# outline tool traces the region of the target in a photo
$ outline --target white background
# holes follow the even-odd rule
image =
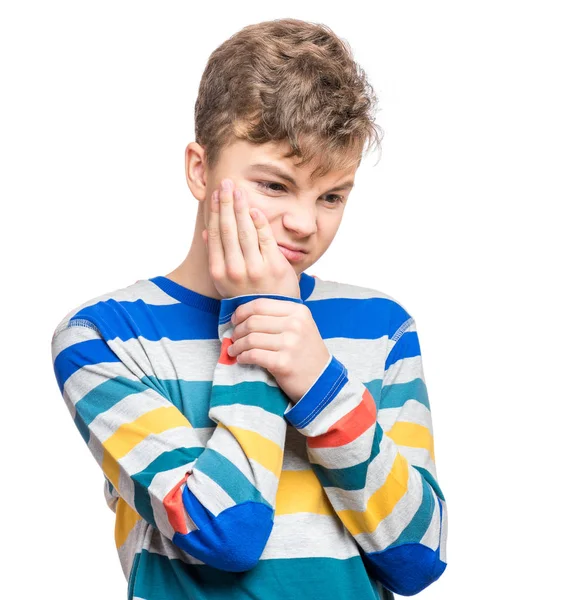
[[[577,524],[575,495],[576,451],[577,299],[576,290],[578,167],[578,20],[575,2],[454,1],[359,2],[224,3],[104,1],[94,2],[21,2],[3,6],[0,14],[1,94],[2,317],[3,347],[2,506],[3,572],[0,595],[5,598],[126,598],[126,585],[114,547],[113,514],[105,505],[100,471],[74,425],[59,392],[52,370],[50,344],[53,328],[68,310],[92,297],[174,269],[186,255],[192,236],[197,203],[184,182],[184,148],[194,138],[193,109],[199,81],[210,52],[245,25],[274,18],[291,17],[325,23],[349,43],[380,98],[378,121],[385,131],[382,154],[370,153],[360,167],[340,231],[328,252],[308,272],[324,278],[380,289],[396,298],[416,319],[433,416],[439,479],[449,507],[448,568],[439,581],[417,596],[426,600],[577,598],[575,575]]]

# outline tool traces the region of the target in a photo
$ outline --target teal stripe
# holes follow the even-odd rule
[[[400,535],[388,548],[410,543],[419,543],[429,527],[434,510],[434,504],[437,500],[432,492],[430,487],[421,478],[423,493],[422,501],[419,508],[413,518]]]
[[[212,385],[212,381],[192,381],[180,379],[174,379],[170,380],[160,380],[158,384],[166,390],[166,395],[179,411],[181,411],[194,428],[207,428],[216,426],[215,422],[208,416]]]
[[[438,497],[445,501],[445,498],[440,487],[438,483],[431,473],[424,468],[418,466],[414,466],[415,469],[420,472],[423,477],[427,482],[431,486]]]
[[[134,489],[134,497],[135,507],[138,513],[147,521],[151,524],[156,527],[153,510],[148,489],[155,475],[161,472],[166,471],[183,466],[193,461],[204,451],[204,447],[193,447],[185,448],[181,447],[165,452],[160,455],[142,470],[131,477],[135,484]],[[183,469],[183,477],[185,472]]]
[[[127,593],[128,600],[132,600],[134,594],[134,590],[136,581],[136,577],[138,570],[139,565],[142,554],[141,552],[134,554],[129,577],[128,582],[128,595]]]
[[[359,490],[365,488],[367,477],[367,472],[369,465],[372,461],[380,452],[380,446],[383,436],[383,429],[377,421],[370,455],[368,459],[357,465],[345,468],[333,469],[327,468],[315,463],[311,462],[313,470],[323,487],[338,487],[344,490]],[[315,449],[310,450],[313,457]]]
[[[278,386],[273,386],[263,382],[254,381],[236,383],[232,385],[214,385],[212,389],[211,406],[228,406],[237,403],[259,407],[273,414],[283,417],[289,402],[288,398]]]
[[[86,394],[76,405],[76,410],[81,416],[83,421],[88,425],[100,414],[108,410],[121,400],[130,394],[154,391],[173,404],[185,415],[193,427],[215,427],[215,422],[208,418],[208,408],[212,385],[212,381],[187,381],[179,379],[165,380],[150,376],[146,376],[141,380],[134,380],[120,376],[104,382]]]
[[[236,504],[240,504],[246,502],[256,502],[261,503],[273,509],[273,508],[265,499],[259,491],[235,465],[219,452],[207,447],[197,461],[195,467],[212,479],[229,494]]]
[[[412,399],[421,403],[429,409],[430,407],[427,390],[424,382],[420,377],[406,383],[396,383],[383,386],[380,396],[379,408],[397,408],[402,406],[407,400]]]
[[[155,377],[145,377],[141,380],[134,380],[120,376],[104,382],[93,389],[75,404],[76,411],[75,422],[84,440],[88,443],[90,433],[88,427],[92,421],[102,413],[110,409],[131,394],[155,391],[179,410],[191,424],[193,428],[215,427],[215,422],[208,417],[211,381],[201,381],[193,382],[181,380],[160,380]]]
[[[376,404],[376,407],[379,408],[379,400],[381,395],[382,379],[375,379],[363,384],[369,390]]]
[[[96,387],[83,396],[75,405],[76,413],[81,417],[83,422],[88,425],[98,416],[109,409],[129,395],[139,393],[146,391],[148,388],[141,380],[133,380],[120,376],[106,381]]]
[[[134,596],[151,600],[189,600],[193,598],[219,600],[246,600],[250,598],[262,600],[303,600],[307,598],[346,600],[353,598],[368,600],[380,600],[379,585],[368,573],[361,557],[357,556],[344,560],[317,557],[261,560],[253,569],[243,572],[228,572],[205,565],[190,565],[178,559],[172,559],[143,549],[135,579]],[[393,598],[386,593],[385,598]]]

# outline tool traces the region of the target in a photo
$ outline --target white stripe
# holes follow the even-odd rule
[[[425,382],[421,356],[417,356],[404,358],[397,361],[393,364],[389,365],[388,369],[384,371],[382,382],[382,388],[387,385],[405,383],[409,382],[417,378],[421,378]]]
[[[151,433],[135,446],[124,456],[119,459],[119,463],[124,471],[132,476],[144,469],[162,454],[179,448],[183,448],[183,453],[188,451],[188,448],[195,447],[203,447],[202,441],[197,434],[198,431],[190,427],[180,426],[155,434]]]
[[[389,408],[383,408],[378,411],[377,418],[385,432],[389,431],[397,421],[414,423],[426,427],[432,435],[432,423],[430,410],[426,406],[414,399],[408,399],[401,407]]]
[[[448,524],[447,510],[445,501],[440,499],[442,506],[442,522],[440,544],[440,560],[447,563],[447,558],[446,554],[447,548]]]
[[[241,403],[243,399],[239,398],[239,402],[233,404],[214,407],[210,410],[210,415],[215,418],[224,425],[229,425],[257,433],[266,439],[273,442],[282,449],[287,427],[287,423],[282,416],[272,413],[259,406],[255,406]]]
[[[325,448],[315,448],[315,462],[320,465],[327,468],[346,468],[354,466],[368,460],[371,454],[372,444],[376,429],[375,423],[354,440],[341,446]]]
[[[193,468],[193,473],[188,479],[186,483],[189,489],[202,505],[215,517],[219,515],[224,510],[237,504],[222,487],[211,478],[203,472],[196,468]]]
[[[129,533],[125,541],[117,550],[122,569],[125,576],[128,580],[132,563],[134,559],[135,553],[139,551],[142,545],[142,539],[145,532],[146,528],[151,526],[143,519],[139,519],[135,524]]]
[[[322,515],[310,513],[294,513],[275,516],[273,529],[263,552],[261,560],[284,558],[285,559],[309,557],[328,557],[338,559],[346,559],[360,554],[354,540],[340,520],[333,515]]]
[[[270,470],[251,458],[249,460],[238,442],[227,429],[217,428],[207,446],[230,461],[264,497],[272,506],[275,506],[275,500],[279,481],[276,475]]]
[[[396,540],[411,521],[421,505],[423,493],[423,489],[420,475],[415,471],[410,469],[409,475],[408,490],[396,504],[391,513],[384,518],[373,532],[365,533],[361,533],[355,536],[356,541],[368,552],[384,550]]]
[[[299,429],[307,436],[318,436],[327,433],[336,422],[355,409],[362,401],[362,395],[367,388],[355,379],[351,379],[345,378],[345,384],[343,384],[345,374],[343,373],[334,384],[327,394],[332,395],[338,386],[342,386],[340,390],[337,394],[330,402],[319,407],[314,416],[313,420],[302,428],[298,422],[294,426]]]
[[[163,501],[168,492],[174,488],[177,484],[192,467],[195,461],[193,461],[182,466],[155,474],[148,488],[149,493],[151,500],[155,522],[162,533],[171,539],[174,535],[174,530],[168,521],[168,517],[164,506]]]
[[[440,513],[438,500],[436,495],[434,493],[434,498],[435,502],[434,509],[429,526],[420,541],[420,543],[430,548],[435,551],[438,548],[440,539]]]
[[[97,415],[90,424],[89,427],[92,435],[94,435],[104,443],[110,436],[114,435],[120,426],[132,422],[148,412],[162,407],[166,408],[173,407],[171,403],[149,388],[139,393],[135,393],[127,387],[126,390],[127,395],[107,410]]]
[[[359,511],[365,511],[367,499],[383,486],[390,472],[397,454],[397,447],[390,438],[384,435],[380,443],[379,452],[369,465],[367,471],[365,485],[363,488],[356,490],[346,490],[336,487],[327,488],[332,491],[335,490],[332,503],[336,511],[349,509]],[[316,462],[316,455],[317,449],[308,449],[311,462]]]

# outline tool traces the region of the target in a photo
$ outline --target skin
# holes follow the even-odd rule
[[[256,265],[255,257],[262,239],[272,242],[260,255],[272,259],[268,266],[275,264],[277,276],[291,265],[297,277],[324,254],[337,233],[357,168],[327,174],[312,181],[310,175],[316,165],[295,167],[290,159],[280,157],[286,147],[278,143],[255,145],[238,139],[222,150],[218,163],[212,171],[206,167],[204,148],[195,142],[188,145],[186,151],[186,168],[187,182],[193,194],[200,202],[193,241],[184,262],[166,277],[200,293],[218,299],[251,292],[235,287],[235,281],[229,277],[214,279],[215,265],[220,273],[246,273],[247,264]],[[232,317],[234,331],[225,344],[230,360],[242,363],[260,365],[272,374],[291,402],[298,402],[317,380],[331,356],[306,304],[269,298],[258,298],[238,306]],[[301,261],[293,263],[288,261],[276,246],[274,241],[307,248],[308,252]],[[265,162],[274,163],[294,179],[295,185],[276,175],[259,170],[251,170],[248,165]],[[241,204],[234,208],[233,189],[242,189]],[[214,200],[213,193],[220,190],[225,199],[217,204]],[[254,219],[248,216],[248,209],[259,208],[259,216]],[[240,242],[237,230],[252,233]],[[230,180],[232,190],[222,190],[223,180]],[[215,232],[213,240],[202,234],[205,229]],[[236,223],[238,227],[226,227],[224,236],[222,223]],[[218,289],[235,291],[222,296]],[[347,182],[351,185],[344,189],[334,189]],[[214,242],[220,233],[222,245]],[[222,250],[233,246],[235,253]]]
[[[320,258],[332,243],[340,225],[350,190],[342,190],[328,194],[328,190],[344,182],[353,181],[356,168],[346,171],[335,171],[313,181],[308,177],[316,165],[312,164],[297,168],[292,164],[299,159],[284,159],[280,156],[290,147],[286,144],[274,143],[255,145],[243,140],[238,140],[223,149],[218,162],[212,170],[207,168],[204,148],[196,142],[189,143],[185,151],[185,169],[187,185],[199,203],[193,239],[188,254],[178,267],[165,276],[170,279],[201,294],[218,299],[223,297],[216,289],[209,271],[208,250],[203,239],[202,232],[209,224],[211,195],[225,178],[232,179],[236,187],[242,189],[248,206],[258,208],[266,217],[277,242],[306,247],[309,251],[303,260],[297,263],[290,263],[298,276]],[[295,187],[278,177],[266,172],[246,172],[250,164],[274,162],[292,175],[298,185]],[[337,203],[333,194],[343,196],[345,203]],[[269,190],[261,186],[257,182],[267,182]]]

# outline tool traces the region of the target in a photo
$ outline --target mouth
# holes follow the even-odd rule
[[[297,252],[307,253],[308,251],[303,248],[300,247],[287,244],[282,244],[278,243],[278,245],[290,250]]]
[[[300,261],[304,258],[306,253],[303,251],[297,251],[278,244],[280,250],[289,261],[294,262]]]

